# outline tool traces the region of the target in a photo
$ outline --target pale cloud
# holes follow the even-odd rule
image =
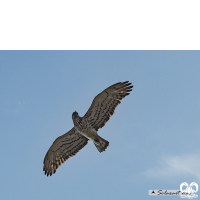
[[[161,157],[159,163],[158,161],[157,165],[150,169],[149,169],[143,173],[148,177],[157,178],[167,179],[169,178],[184,177],[189,176],[196,177],[199,181],[200,179],[200,157],[200,153],[196,154],[187,154],[179,156],[165,156]]]

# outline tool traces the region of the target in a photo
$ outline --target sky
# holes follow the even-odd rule
[[[136,199],[149,199],[148,190],[153,189],[157,190],[161,189],[178,190],[182,182],[200,184],[200,123],[200,95],[199,91],[200,85],[200,51],[0,51],[0,129],[1,135],[0,146],[1,150],[0,191],[1,199],[26,199],[35,200],[46,199],[75,200],[79,199],[98,200],[102,199],[107,200]],[[45,176],[43,170],[43,160],[46,153],[55,139],[68,131],[73,127],[72,114],[75,110],[83,117],[96,95],[111,85],[123,81],[131,81],[134,86],[129,96],[125,97],[116,109],[114,114],[102,129],[98,131],[99,135],[109,141],[109,146],[104,153],[99,153],[91,141],[73,157],[69,159],[57,169],[56,173],[49,177]],[[172,196],[168,199],[180,199]]]

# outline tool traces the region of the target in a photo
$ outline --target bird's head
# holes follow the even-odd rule
[[[74,122],[74,118],[75,119],[78,115],[79,117],[78,112],[77,113],[76,111],[72,113],[72,119]]]

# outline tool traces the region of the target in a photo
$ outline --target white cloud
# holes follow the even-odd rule
[[[200,157],[200,153],[198,154],[187,154],[180,156],[166,156],[162,157],[156,166],[144,172],[145,175],[150,177],[159,178],[164,178],[162,179],[170,178],[183,177],[190,176],[198,178],[199,181],[200,179]]]

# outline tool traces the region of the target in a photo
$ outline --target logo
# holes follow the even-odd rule
[[[188,183],[184,182],[180,184],[180,190],[149,190],[149,195],[154,195],[158,196],[156,195],[163,196],[180,196],[182,198],[186,198],[191,199],[196,198],[199,196],[194,193],[197,193],[198,189],[198,184],[194,182],[192,182],[189,186]]]
[[[183,198],[187,198],[189,199],[196,198],[199,196],[194,194],[195,193],[198,191],[198,184],[194,182],[192,182],[189,186],[188,183],[184,182],[180,185],[180,190],[182,193],[183,194],[179,197]],[[183,186],[186,186],[186,189],[184,190],[183,191]],[[195,190],[193,189],[194,187],[195,189]]]

